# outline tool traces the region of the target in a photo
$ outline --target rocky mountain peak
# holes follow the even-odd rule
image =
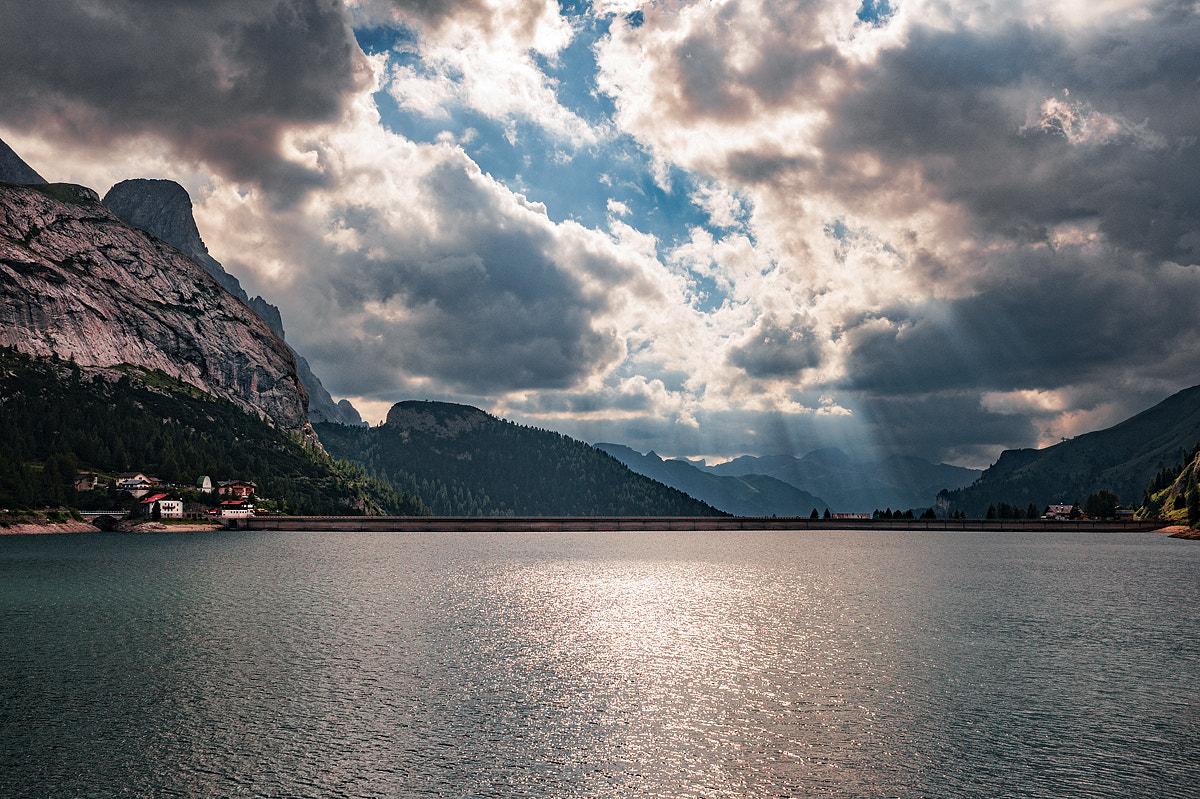
[[[413,433],[430,434],[438,438],[454,438],[497,423],[496,418],[475,407],[457,404],[428,401],[403,401],[392,406],[387,415],[386,425],[404,434]]]
[[[104,197],[103,204],[126,223],[147,232],[171,245],[200,265],[230,293],[249,307],[282,340],[286,336],[279,308],[260,296],[249,297],[237,278],[227,273],[219,262],[210,255],[195,223],[191,199],[186,189],[175,181],[154,179],[129,179],[114,185]],[[358,413],[350,405],[350,414],[336,404],[317,376],[312,372],[306,360],[293,350],[297,363],[299,377],[309,397],[309,418],[312,423],[327,422],[356,425],[362,423]]]
[[[210,255],[201,237],[194,219],[191,197],[183,186],[172,180],[137,178],[123,181],[114,185],[103,198],[104,205],[123,221],[168,243],[200,265],[234,296],[249,306],[251,300],[237,279],[226,272],[219,262]]]
[[[103,202],[111,211],[128,224],[151,233],[167,242],[195,260],[197,255],[208,255],[194,219],[191,197],[183,186],[173,180],[131,179],[115,184],[105,196]]]
[[[18,184],[45,184],[47,181],[27,164],[4,142],[0,139],[0,181]]]

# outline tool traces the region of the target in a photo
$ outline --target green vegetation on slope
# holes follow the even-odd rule
[[[324,423],[315,427],[331,454],[359,462],[373,475],[389,481],[398,490],[420,495],[436,515],[461,516],[703,516],[724,514],[708,505],[629,470],[617,460],[587,444],[554,432],[521,426],[494,418],[472,407],[431,402],[408,402],[395,405],[386,424],[375,428],[356,428]],[[397,409],[421,420],[415,425],[401,423]]]
[[[249,413],[164,374],[129,366],[114,370],[86,370],[56,359],[33,358],[0,347],[0,508],[88,507],[90,502],[107,502],[108,496],[76,492],[72,481],[79,470],[111,475],[135,470],[173,484],[193,485],[202,474],[216,479],[242,479],[256,482],[259,496],[275,501],[280,509],[299,514],[346,514],[365,513],[416,514],[428,512],[418,499],[397,494],[390,485],[368,478],[360,466],[335,460],[321,450]]]
[[[1190,452],[1182,452],[1180,461],[1177,465],[1162,469],[1147,486],[1140,515],[1146,518],[1165,518],[1180,524],[1186,524],[1194,528],[1200,528],[1200,444],[1196,444]]]

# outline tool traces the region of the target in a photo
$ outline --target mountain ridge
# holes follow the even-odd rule
[[[4,141],[0,139],[0,182],[28,185],[29,184],[44,184],[48,182],[33,169]]]
[[[966,485],[978,478],[980,471],[930,462],[911,456],[893,456],[877,461],[857,462],[837,447],[815,449],[800,458],[790,455],[742,456],[721,464],[700,467],[711,473],[726,476],[757,474],[767,475],[823,498],[835,512],[870,512],[876,509],[911,509],[932,507],[940,490]]]
[[[1200,439],[1200,386],[1194,386],[1175,393],[1150,408],[1108,428],[1090,432],[1041,450],[1027,449],[1006,450],[971,486],[948,492],[938,499],[944,507],[977,516],[990,503],[1003,501],[1023,506],[1029,502],[1037,505],[1083,503],[1088,496],[1103,489],[1117,494],[1124,504],[1141,505],[1144,489],[1160,470],[1176,463],[1182,451],[1189,451]]]
[[[250,297],[236,277],[228,273],[209,252],[196,225],[190,196],[183,186],[172,180],[136,178],[122,181],[111,187],[102,200],[103,204],[125,222],[174,246],[198,264],[255,313],[286,343],[286,336],[279,308],[260,296]],[[306,360],[289,344],[297,363],[297,372],[309,398],[308,413],[310,422],[334,422],[344,424],[361,424],[361,416],[346,399],[336,404]],[[350,406],[344,409],[342,402]]]
[[[643,455],[624,445],[608,443],[596,443],[595,448],[612,456],[634,471],[703,501],[719,509],[737,516],[780,516],[785,517],[808,516],[813,508],[820,512],[830,507],[822,498],[772,477],[756,474],[722,476],[709,473],[684,460],[664,460],[652,451]]]
[[[336,457],[358,462],[372,475],[391,482],[396,491],[419,496],[436,515],[469,516],[714,516],[727,515],[703,502],[628,469],[616,459],[587,444],[552,431],[516,425],[471,406],[429,401],[410,400],[394,403],[381,427],[355,428],[325,423],[315,426],[327,450]]]

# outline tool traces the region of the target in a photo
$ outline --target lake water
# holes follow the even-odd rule
[[[0,536],[0,795],[7,797],[629,797],[1200,797],[1200,544],[1148,534],[811,533],[247,533]]]

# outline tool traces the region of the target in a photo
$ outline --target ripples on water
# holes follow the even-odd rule
[[[1200,545],[1151,535],[1002,535],[804,532],[689,534],[243,534],[0,537],[0,787],[3,796],[118,796],[953,797],[1192,797],[1200,795],[1200,622]]]

